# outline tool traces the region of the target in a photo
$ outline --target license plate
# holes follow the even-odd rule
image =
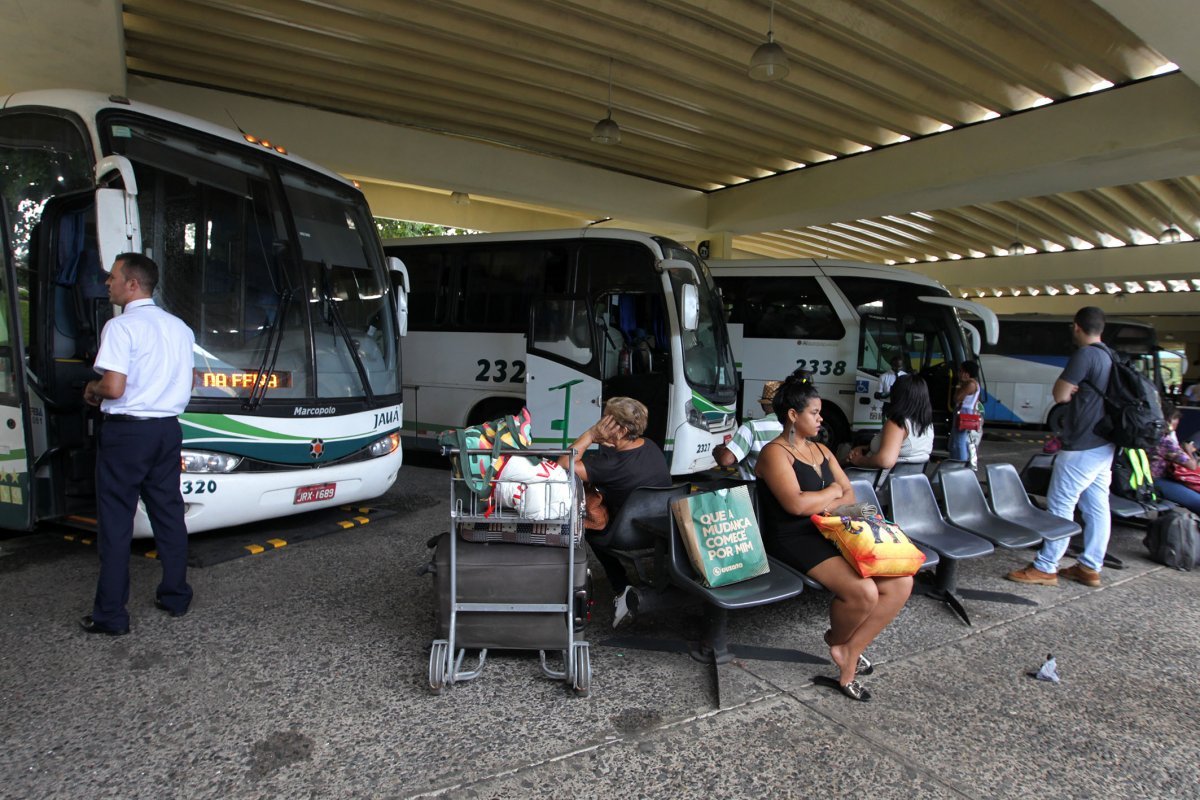
[[[295,493],[294,504],[299,504],[322,501],[332,499],[335,495],[336,487],[336,483],[325,483],[321,484],[311,485],[298,488]]]

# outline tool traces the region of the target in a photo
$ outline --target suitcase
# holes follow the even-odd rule
[[[562,604],[565,596],[568,548],[501,542],[482,542],[466,541],[460,537],[457,543],[457,588],[459,603],[535,603]],[[490,649],[562,650],[568,646],[567,616],[560,612],[460,612],[456,616],[455,649]],[[437,639],[448,639],[450,615],[450,574],[448,532],[435,539],[433,562]],[[575,632],[581,630],[589,617],[588,604],[590,585],[586,546],[582,539],[575,549],[574,574],[572,578]]]

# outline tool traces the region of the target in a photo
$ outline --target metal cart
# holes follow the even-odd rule
[[[570,459],[564,479],[525,483],[518,509],[499,504],[504,482],[503,473],[491,498],[474,495],[456,468],[452,470],[450,506],[451,532],[444,538],[448,545],[448,589],[445,600],[439,599],[439,612],[448,611],[448,622],[432,642],[428,675],[430,690],[439,695],[448,685],[476,678],[483,670],[489,646],[498,649],[538,649],[543,673],[554,680],[563,680],[579,697],[589,694],[592,674],[588,642],[576,638],[576,629],[588,619],[589,583],[583,546],[583,487],[574,474],[575,453],[571,450],[531,449],[505,452],[504,456],[554,460],[565,455]],[[566,549],[561,599],[555,590],[548,599],[555,602],[509,602],[510,596],[489,602],[466,602],[460,599],[460,547],[472,548],[471,553],[501,560],[532,551],[518,551],[509,545],[537,545],[541,562],[555,561],[551,568],[557,571],[561,550]],[[496,614],[505,615],[512,630],[521,634],[505,641],[500,617],[487,626],[487,634],[462,629],[463,619]],[[546,651],[560,649],[564,667],[559,671],[547,663]],[[472,670],[462,668],[467,649],[479,648],[478,662]],[[519,574],[507,576],[515,591],[526,592],[533,581],[523,582]],[[442,452],[458,463],[459,449],[443,447]],[[533,520],[526,512],[536,507],[542,509]],[[486,543],[493,550],[483,551],[478,543]],[[556,551],[540,553],[541,547]],[[488,452],[471,450],[466,454]]]

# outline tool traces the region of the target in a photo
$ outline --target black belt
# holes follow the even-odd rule
[[[103,413],[102,417],[104,421],[123,422],[145,422],[170,419],[175,417],[144,417],[129,415]]]

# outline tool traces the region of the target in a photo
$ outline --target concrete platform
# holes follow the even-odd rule
[[[1028,553],[1002,553],[963,565],[961,586],[1018,593],[1039,606],[966,601],[975,626],[967,627],[942,604],[916,596],[872,648],[874,702],[858,705],[810,681],[831,667],[749,660],[728,666],[745,702],[718,712],[712,669],[679,654],[604,646],[612,636],[607,587],[599,580],[597,616],[585,635],[592,644],[593,693],[582,700],[540,674],[535,654],[492,654],[481,678],[434,697],[425,685],[433,616],[429,576],[417,576],[429,538],[447,528],[447,473],[427,464],[405,466],[397,488],[371,505],[397,512],[373,523],[190,571],[197,598],[188,616],[174,620],[152,608],[158,564],[141,556],[132,559],[132,634],[118,638],[85,636],[75,621],[89,610],[96,570],[94,550],[48,533],[0,540],[0,798],[697,797],[1047,798],[1200,797],[1200,604],[1200,574],[1174,572],[1147,561],[1139,529],[1116,528],[1111,549],[1128,567],[1104,572],[1103,588],[1020,586],[1000,577],[1030,559]],[[820,640],[827,621],[828,596],[807,594],[787,603],[731,615],[730,641],[827,655]],[[641,622],[631,632],[669,639],[699,630],[699,610],[686,609]],[[1032,445],[1016,442],[984,442],[983,457],[1023,463]],[[1053,651],[1064,681],[1056,686],[1027,678]]]

